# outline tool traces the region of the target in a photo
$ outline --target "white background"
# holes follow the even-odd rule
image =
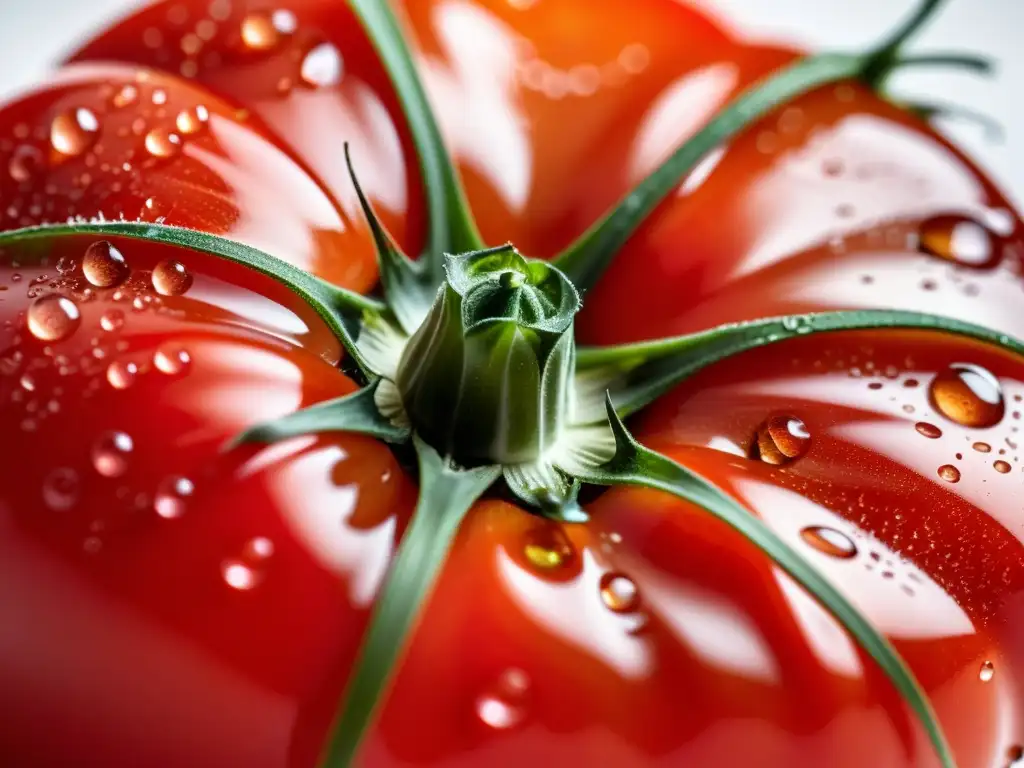
[[[1002,186],[1019,205],[1024,198],[1024,0],[947,0],[946,6],[915,44],[917,50],[962,50],[985,53],[1000,62],[996,77],[990,80],[967,74],[944,71],[907,71],[891,81],[894,93],[959,104],[995,117],[1005,128],[1005,141],[994,144],[977,125],[959,120],[944,121],[940,126],[973,156]],[[860,49],[893,28],[916,4],[918,0],[679,0],[730,20],[753,36],[793,42],[815,48]],[[61,54],[117,16],[140,4],[139,0],[0,0],[0,97],[46,76],[47,69]]]

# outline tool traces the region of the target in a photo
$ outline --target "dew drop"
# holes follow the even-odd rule
[[[940,215],[927,220],[921,226],[919,233],[919,247],[923,252],[965,267],[980,269],[992,268],[998,264],[1002,256],[1002,250],[995,235],[980,223],[966,217],[955,215]]]
[[[271,18],[263,13],[251,13],[242,20],[240,32],[242,40],[245,46],[253,50],[264,51],[272,49],[278,44],[280,35]]]
[[[938,472],[939,477],[944,480],[951,483],[957,483],[961,478],[961,474],[959,470],[952,465],[947,464],[939,467]]]
[[[1004,460],[997,460],[993,465],[994,469],[998,472],[1002,474],[1008,474],[1011,470],[1011,465]]]
[[[28,330],[38,339],[44,341],[58,341],[66,338],[73,334],[80,324],[81,318],[77,305],[69,298],[54,294],[36,299],[30,306],[26,315]]]
[[[926,437],[932,439],[940,438],[943,434],[940,428],[927,422],[918,422],[915,426],[917,432]]]
[[[771,417],[761,424],[756,433],[756,437],[751,449],[751,457],[772,465],[784,465],[803,455],[810,446],[810,436],[803,421],[791,416],[784,415]]]
[[[138,90],[133,84],[125,84],[115,93],[111,100],[111,104],[116,108],[122,108],[136,103],[138,99]]]
[[[154,498],[154,509],[159,516],[166,519],[172,519],[177,518],[184,514],[188,501],[194,491],[194,485],[188,478],[180,476],[173,476],[167,478],[160,483]]]
[[[80,155],[92,146],[98,135],[99,123],[94,113],[87,108],[79,108],[61,114],[53,119],[50,129],[50,141],[53,148],[62,154],[73,157]]]
[[[545,570],[552,570],[560,567],[571,561],[575,556],[575,551],[571,543],[559,529],[555,527],[544,526],[533,530],[528,533],[524,551],[526,558],[533,566]]]
[[[193,108],[182,110],[177,116],[175,122],[176,127],[181,134],[186,135],[190,135],[199,133],[204,130],[209,120],[209,112],[205,106],[199,105]]]
[[[967,363],[954,363],[935,377],[931,384],[929,393],[932,404],[940,413],[954,423],[970,427],[990,427],[1000,422],[1005,412],[1003,394],[998,380],[987,370],[979,366]]]
[[[995,672],[994,664],[990,661],[986,661],[981,664],[979,675],[979,679],[985,683],[989,682],[994,678]]]
[[[239,591],[247,591],[253,589],[263,580],[260,573],[243,562],[236,559],[227,559],[221,565],[221,571],[222,577],[228,586]]]
[[[991,447],[988,443],[982,442],[975,442],[972,447],[976,451],[982,453],[987,453],[991,452]]]
[[[507,730],[515,727],[524,721],[526,714],[526,702],[530,688],[530,682],[526,673],[518,669],[508,669],[475,701],[475,710],[482,723],[495,730]]]
[[[247,542],[243,550],[243,558],[247,561],[253,563],[269,559],[274,554],[275,548],[273,543],[268,537],[255,537]]]
[[[313,88],[322,88],[335,85],[341,80],[343,65],[341,55],[335,46],[329,43],[321,43],[310,50],[303,59],[300,71],[302,82]]]
[[[600,580],[600,594],[603,602],[611,610],[617,612],[627,612],[635,609],[639,601],[638,588],[634,581],[621,573],[605,573]]]
[[[837,530],[822,526],[811,526],[803,529],[800,534],[803,541],[824,554],[841,559],[853,559],[857,554],[857,547],[849,537]]]
[[[170,158],[177,154],[181,148],[181,138],[176,134],[163,129],[158,128],[149,131],[146,135],[144,141],[144,145],[148,153],[154,157],[161,158]]]
[[[77,502],[80,488],[79,478],[75,470],[65,467],[55,469],[48,473],[43,482],[42,493],[44,503],[53,510],[62,511],[69,509]]]
[[[122,476],[127,470],[129,457],[134,447],[131,437],[124,432],[112,431],[104,434],[94,443],[91,454],[94,467],[99,474],[110,478]]]
[[[132,362],[115,361],[108,366],[106,373],[106,377],[109,384],[115,389],[122,390],[129,388],[135,382],[138,372],[138,368],[136,364]]]
[[[124,257],[118,249],[108,241],[98,241],[90,245],[84,255],[82,264],[83,272],[87,280],[94,286],[102,288],[113,287],[123,282],[127,277],[130,271]]]
[[[193,278],[184,265],[174,260],[165,260],[156,265],[152,274],[152,285],[157,292],[165,296],[178,296],[183,294],[192,286]]]
[[[32,179],[39,171],[43,165],[42,152],[31,146],[23,145],[16,148],[12,153],[8,165],[8,170],[12,179],[17,182],[26,182]]]
[[[191,357],[185,349],[171,344],[165,344],[158,348],[154,355],[153,361],[156,369],[168,375],[178,375],[184,373],[191,364]]]
[[[111,332],[118,330],[124,325],[124,313],[116,309],[112,309],[105,312],[100,319],[100,326],[104,331]]]

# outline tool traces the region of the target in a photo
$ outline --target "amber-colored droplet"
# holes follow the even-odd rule
[[[805,454],[810,444],[810,436],[803,421],[793,416],[782,415],[771,417],[761,424],[757,430],[755,439],[751,449],[751,457],[772,465],[784,465]]]
[[[191,357],[185,349],[169,343],[157,349],[153,358],[156,369],[168,375],[178,375],[184,373],[191,363]]]
[[[832,557],[843,559],[851,559],[857,555],[857,548],[853,541],[846,535],[834,529],[822,526],[805,527],[801,532],[801,538],[808,544],[817,550]]]
[[[1001,421],[1005,412],[1003,393],[998,381],[987,369],[968,363],[954,363],[938,374],[932,382],[929,391],[930,399],[936,410],[951,421],[964,426],[980,428],[993,426]]]
[[[1003,460],[997,460],[993,465],[996,471],[1003,474],[1008,474],[1011,470],[1011,465],[1007,462]]]
[[[528,561],[536,567],[545,570],[550,570],[558,568],[566,564],[575,558],[575,551],[571,543],[562,531],[555,526],[542,526],[528,532],[525,546],[523,551]]]
[[[982,453],[987,453],[991,452],[991,447],[988,443],[982,442],[975,442],[972,447],[976,451]]]
[[[996,266],[1002,257],[1003,248],[996,235],[983,225],[975,220],[960,215],[940,215],[927,220],[920,226],[919,237],[920,249],[926,253],[955,263],[961,266],[978,269],[987,269]]]
[[[181,134],[188,135],[197,134],[204,130],[209,120],[209,112],[205,106],[199,105],[193,108],[182,110],[177,116],[175,122],[176,127]]]
[[[61,114],[54,118],[51,124],[50,139],[52,147],[62,154],[69,156],[79,156],[92,146],[98,136],[99,128],[99,123],[94,113],[87,108],[79,108]]]
[[[83,258],[82,266],[84,275],[89,282],[96,287],[105,288],[113,287],[122,283],[128,277],[130,270],[121,252],[111,242],[103,240],[92,243],[87,249]]]
[[[278,31],[270,17],[263,13],[250,13],[242,20],[240,32],[243,43],[250,49],[262,51],[273,49],[278,43],[280,36]]]
[[[918,422],[915,426],[917,432],[926,437],[932,439],[936,439],[942,436],[942,432],[941,429],[934,425],[927,422]]]
[[[69,298],[55,294],[51,294],[37,299],[30,305],[26,315],[28,330],[38,339],[44,341],[58,341],[66,338],[73,334],[80,324],[81,318],[77,305]]]
[[[633,580],[621,573],[605,573],[600,580],[600,592],[602,600],[609,609],[616,612],[627,612],[635,609],[639,601],[638,588]]]
[[[994,664],[990,661],[986,661],[981,664],[979,675],[979,679],[983,682],[989,682],[994,678],[995,672]]]
[[[947,464],[939,467],[938,472],[939,477],[948,482],[953,483],[957,483],[961,478],[961,474],[959,470],[952,465]]]
[[[150,131],[145,135],[144,144],[147,152],[154,157],[161,158],[169,158],[175,156],[181,149],[181,139],[177,134],[158,128]]]
[[[178,296],[183,294],[191,287],[193,279],[186,267],[179,262],[172,260],[165,260],[156,265],[151,278],[154,289],[163,296]]]

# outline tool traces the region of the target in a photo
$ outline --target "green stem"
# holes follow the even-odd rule
[[[442,274],[444,253],[456,253],[480,249],[483,244],[471,214],[460,180],[445,146],[424,88],[418,76],[412,55],[404,39],[398,22],[388,3],[381,0],[351,0],[351,4],[383,62],[397,93],[417,151],[426,194],[430,222],[429,241],[425,256],[430,272],[439,284]]]
[[[935,15],[941,5],[946,0],[923,0],[904,24],[899,27],[886,39],[876,47],[870,57],[876,59],[890,58]]]
[[[386,697],[403,649],[407,645],[421,611],[429,596],[460,525],[473,503],[500,475],[500,467],[490,466],[457,472],[428,445],[414,437],[420,468],[420,494],[411,522],[400,544],[383,588],[377,598],[361,650],[352,670],[340,716],[335,724],[323,762],[324,768],[349,768],[381,702]]]
[[[919,67],[949,67],[967,70],[983,74],[991,74],[994,70],[995,65],[992,59],[979,55],[960,53],[934,53],[928,54],[898,56],[889,63],[887,73],[900,69]]]

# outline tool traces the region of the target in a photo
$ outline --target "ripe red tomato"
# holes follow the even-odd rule
[[[383,442],[328,434],[221,453],[223,443],[247,427],[355,389],[337,367],[343,350],[315,312],[272,279],[205,254],[132,239],[55,238],[41,263],[26,246],[10,246],[0,259],[0,613],[0,762],[14,766],[310,768],[316,766],[377,593],[416,501],[416,484]],[[466,520],[361,754],[362,766],[530,765],[902,768],[939,765],[891,684],[830,615],[757,549],[699,508],[650,490],[612,489],[588,505],[588,524],[555,524],[498,499],[479,502]],[[811,560],[897,647],[931,698],[961,768],[1002,768],[1021,756],[1024,734],[1024,515],[1020,452],[1024,362],[1006,351],[937,332],[878,331],[810,336],[738,355],[697,374],[630,423],[636,437],[719,484]],[[51,81],[0,107],[0,227],[7,229],[74,216],[159,220],[242,240],[341,286],[367,292],[378,282],[372,244],[340,151],[348,140],[360,180],[389,231],[411,253],[423,245],[426,214],[411,136],[384,69],[348,5],[334,0],[171,0],[152,4],[88,42]],[[750,127],[692,174],[631,239],[585,304],[577,325],[581,343],[606,344],[685,333],[732,321],[816,310],[892,307],[949,315],[1024,338],[1020,301],[1024,230],[1011,205],[969,160],[920,120],[858,84],[816,89]],[[554,256],[744,88],[799,54],[749,43],[675,0],[507,0],[406,0],[401,6],[430,96],[487,243],[513,242],[529,256]]]

